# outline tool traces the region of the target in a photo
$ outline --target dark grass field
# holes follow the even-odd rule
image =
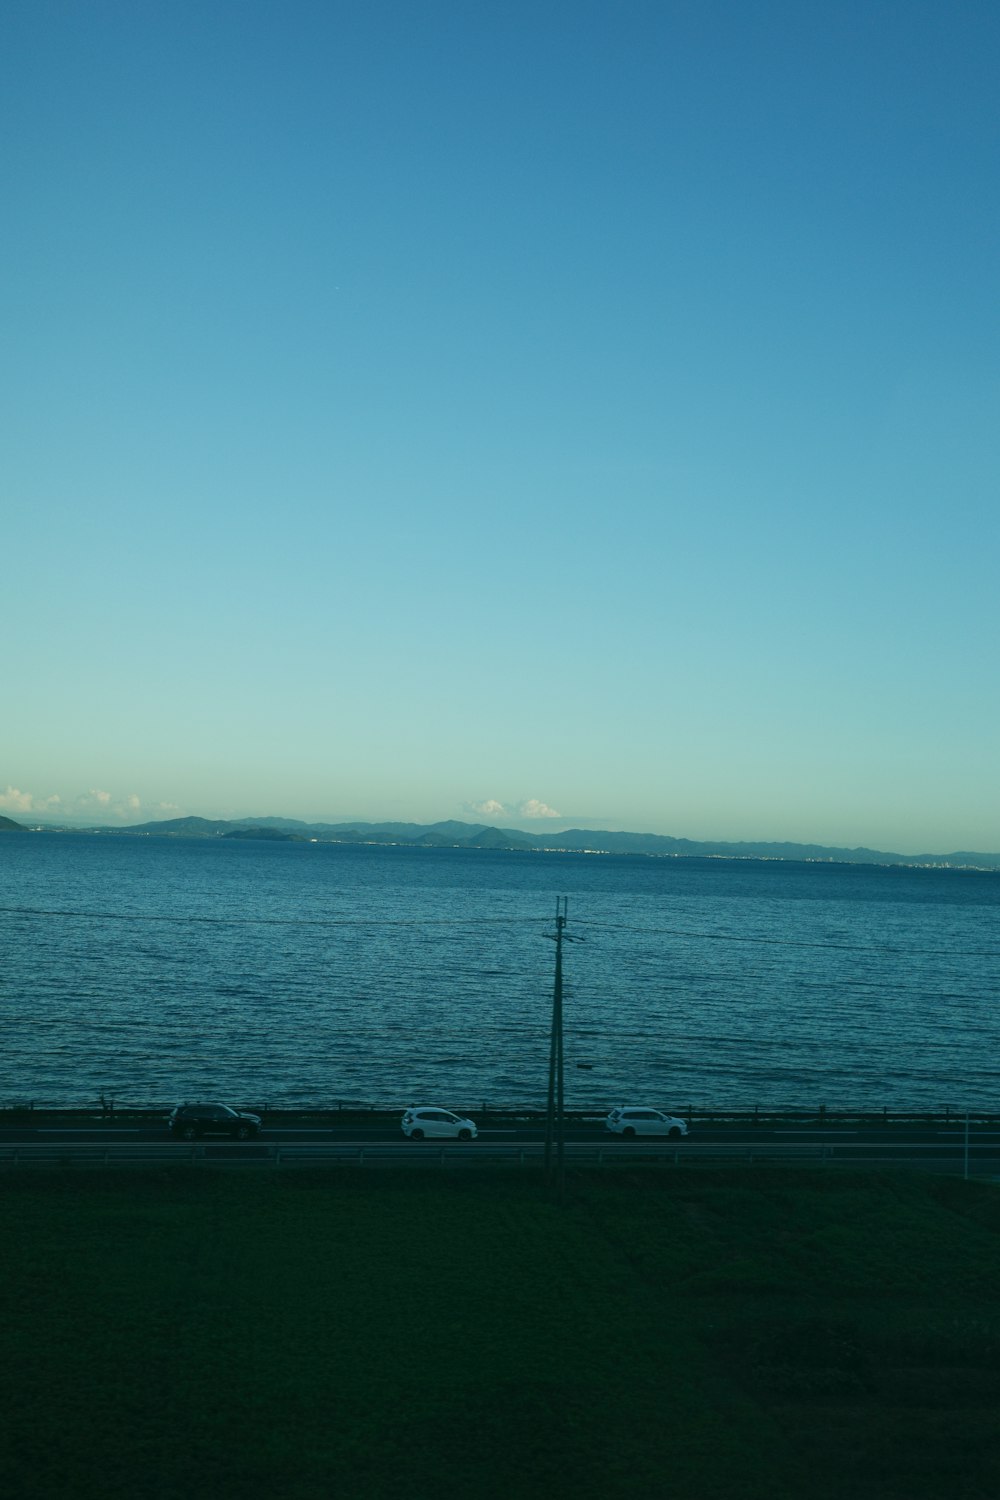
[[[392,1500],[670,1497],[674,1500],[995,1500],[1000,1493],[1000,1187],[914,1174],[816,1175],[756,1168],[735,1172],[641,1172],[571,1176],[564,1207],[547,1200],[540,1179],[522,1174],[218,1171],[12,1173],[0,1181],[0,1493],[5,1497],[95,1497]]]

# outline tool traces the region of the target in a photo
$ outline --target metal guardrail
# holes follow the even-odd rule
[[[28,1168],[223,1167],[227,1168],[364,1167],[428,1168],[541,1167],[546,1152],[543,1142],[454,1144],[314,1141],[310,1142],[195,1143],[89,1142],[0,1143],[0,1171]],[[667,1166],[764,1165],[875,1168],[903,1167],[1000,1177],[1000,1140],[978,1141],[971,1136],[967,1150],[962,1139],[938,1143],[904,1142],[900,1143],[798,1142],[565,1142],[564,1155],[568,1166],[625,1167],[642,1163]]]
[[[196,1147],[171,1143],[31,1142],[27,1143],[0,1143],[0,1167],[39,1166],[112,1166],[139,1165],[148,1166],[190,1163],[196,1159]]]

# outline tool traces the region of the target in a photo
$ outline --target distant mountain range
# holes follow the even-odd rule
[[[280,817],[215,820],[198,817],[185,817],[120,827],[71,828],[54,824],[42,826],[50,831],[98,833],[119,836],[158,836],[306,841],[501,850],[637,854],[661,857],[712,857],[987,869],[1000,869],[1000,855],[967,851],[910,856],[864,848],[849,849],[791,842],[725,841],[699,841],[652,834],[575,829],[539,834],[450,820],[427,825],[401,822],[312,823]],[[0,816],[0,831],[22,829],[26,826]]]

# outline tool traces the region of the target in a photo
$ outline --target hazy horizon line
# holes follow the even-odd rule
[[[27,821],[10,818],[27,830],[64,828],[127,831],[151,826],[195,819],[209,823],[233,823],[247,826],[277,820],[306,827],[357,828],[411,827],[417,829],[432,829],[445,825],[527,834],[535,838],[546,832],[556,835],[572,832],[597,832],[632,837],[660,838],[680,843],[735,846],[765,845],[889,855],[910,859],[923,858],[945,860],[958,855],[976,855],[1000,860],[1000,853],[982,849],[920,850],[912,854],[862,843],[828,843],[819,839],[767,837],[712,837],[658,833],[653,830],[612,826],[607,820],[576,821],[571,818],[522,819],[518,824],[449,817],[423,821],[411,818],[334,817],[330,816],[311,818],[282,814],[209,815],[193,813],[173,812],[166,816],[140,819],[135,822],[102,822],[80,815],[33,817],[29,814]]]

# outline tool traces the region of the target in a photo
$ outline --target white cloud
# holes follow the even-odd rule
[[[529,799],[518,804],[517,811],[519,816],[532,819],[561,818],[561,813],[537,799]]]
[[[491,818],[506,817],[510,815],[510,809],[496,799],[488,799],[482,802],[475,802],[467,804],[467,810],[480,816]]]
[[[473,802],[465,804],[465,810],[470,813],[493,820],[516,817],[536,820],[558,818],[562,816],[559,812],[538,799],[526,799],[515,805],[504,804],[500,800],[491,798],[480,802]]]
[[[22,813],[39,813],[56,809],[61,804],[61,798],[57,793],[40,798],[29,792],[24,792],[8,784],[5,791],[0,793],[0,808]]]
[[[34,809],[35,803],[33,796],[30,792],[23,792],[8,784],[5,791],[0,794],[0,808],[6,808],[14,811],[29,812]]]
[[[138,794],[132,793],[117,799],[111,792],[97,788],[93,788],[77,797],[74,806],[76,817],[92,817],[96,814],[106,819],[128,822],[134,821],[142,809],[142,801]]]

